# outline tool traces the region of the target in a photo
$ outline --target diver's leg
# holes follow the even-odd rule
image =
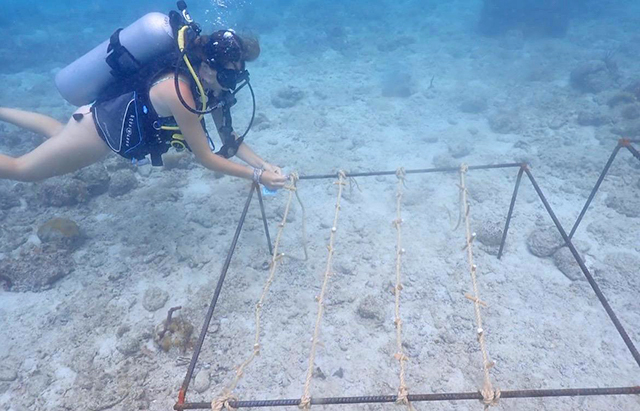
[[[48,116],[37,113],[24,111],[16,109],[6,108],[0,107],[0,121],[5,121],[38,134],[44,135],[45,137],[49,138],[61,132],[64,127],[64,125],[58,121]]]
[[[32,151],[18,158],[14,158],[0,154],[0,178],[31,182],[38,181],[51,177],[72,172],[101,160],[111,151],[105,142],[101,139],[97,133],[92,116],[85,116],[81,121],[72,120],[54,137],[45,141]]]

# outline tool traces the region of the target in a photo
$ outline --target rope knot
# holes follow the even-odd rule
[[[398,177],[399,182],[399,186],[404,187],[406,187],[406,173],[405,168],[401,167],[397,169],[396,174],[397,179]],[[399,192],[395,195],[399,198],[403,197],[399,187]]]
[[[490,383],[487,383],[483,389],[480,392],[483,398],[482,401],[485,410],[492,406],[497,405],[501,395],[499,388],[494,390]]]
[[[231,401],[237,401],[237,398],[233,396],[229,393],[227,393],[212,401],[211,407],[212,411],[222,411],[224,408],[231,411],[236,410],[230,404]]]
[[[401,386],[398,391],[398,395],[397,397],[396,404],[401,405],[407,405],[409,404],[408,397],[408,391],[407,387],[403,386]]]
[[[299,179],[299,177],[297,173],[291,173],[289,176],[289,182],[290,184],[284,186],[284,188],[288,190],[293,192],[297,191],[297,182]]]
[[[465,298],[469,299],[471,301],[480,305],[484,307],[487,307],[487,304],[483,301],[476,297],[469,294],[470,293],[465,293]]]
[[[403,362],[404,361],[408,361],[409,358],[403,353],[401,352],[396,352],[398,353],[394,354],[394,358],[399,361]]]
[[[308,396],[303,396],[301,400],[299,405],[297,406],[301,409],[307,410],[310,408],[311,404],[311,398]]]

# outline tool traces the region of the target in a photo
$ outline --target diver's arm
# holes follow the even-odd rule
[[[261,168],[265,170],[274,172],[277,174],[282,174],[280,168],[271,165],[258,156],[244,141],[237,149],[236,156],[249,165],[256,168]],[[223,113],[222,109],[217,109],[212,111],[211,115],[219,135],[223,122]],[[235,131],[232,131],[236,140],[239,137]],[[224,142],[224,137],[220,136],[223,142]]]
[[[229,160],[212,152],[200,121],[198,115],[190,112],[184,107],[173,90],[167,99],[166,103],[177,123],[184,137],[196,158],[202,165],[211,170],[220,172],[225,174],[252,180],[253,176],[253,168],[236,163]],[[266,170],[262,175],[262,182],[270,188],[281,188],[284,184],[284,178]],[[187,85],[180,84],[180,91],[185,102],[191,107],[195,106],[192,94]]]
[[[188,111],[178,99],[176,94],[176,97],[170,96],[165,103],[169,108],[190,148],[198,161],[204,166],[209,169],[226,174],[247,179],[252,179],[253,173],[253,169],[233,162],[214,154],[210,148],[205,133],[197,115]],[[187,85],[180,84],[182,97],[189,106],[194,107],[195,105],[192,94]]]
[[[261,168],[270,171],[277,172],[276,169],[279,171],[277,167],[272,166],[256,154],[246,143],[242,143],[238,148],[236,156],[249,165],[256,168]]]

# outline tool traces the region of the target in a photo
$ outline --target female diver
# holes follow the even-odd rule
[[[257,40],[249,37],[242,38],[232,30],[220,30],[209,36],[197,36],[189,46],[189,55],[193,66],[191,71],[175,69],[175,64],[159,69],[135,90],[118,95],[110,91],[108,97],[100,98],[93,104],[79,107],[66,125],[45,115],[8,108],[0,108],[0,120],[45,136],[47,140],[30,152],[16,158],[0,154],[0,178],[29,182],[33,182],[72,172],[100,161],[111,151],[133,160],[145,158],[149,154],[157,159],[173,144],[172,139],[178,138],[181,145],[190,149],[201,164],[211,170],[261,183],[271,190],[283,187],[286,179],[280,168],[272,165],[260,158],[229,126],[224,127],[225,117],[230,121],[228,107],[221,105],[210,111],[224,144],[221,150],[215,153],[202,118],[202,112],[228,97],[246,71],[245,62],[255,60],[261,51]],[[228,160],[235,154],[249,166],[245,166]],[[207,102],[205,107],[196,105],[196,101]],[[174,127],[158,127],[158,124],[172,124]],[[207,97],[203,99],[200,91],[204,91]],[[168,57],[165,61],[176,61]]]

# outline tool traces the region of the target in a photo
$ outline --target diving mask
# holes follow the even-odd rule
[[[246,69],[238,70],[222,68],[217,68],[216,71],[217,71],[216,78],[221,87],[230,90],[235,90],[238,83],[249,79],[249,73]]]

